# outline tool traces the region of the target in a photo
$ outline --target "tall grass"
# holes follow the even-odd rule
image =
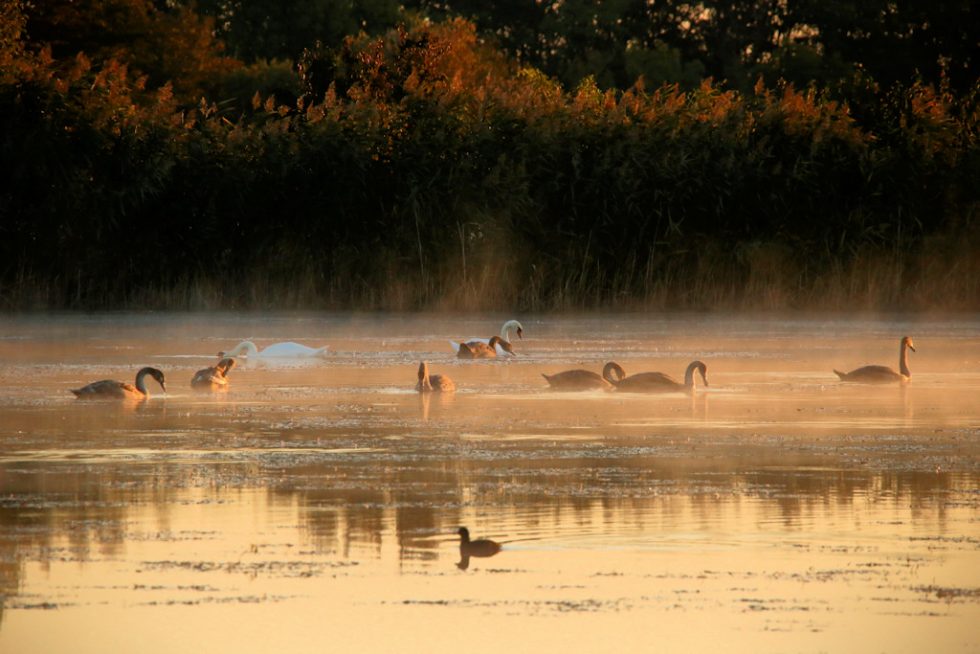
[[[851,107],[814,90],[758,86],[749,94],[726,91],[708,81],[689,93],[672,86],[603,93],[590,80],[569,91],[532,69],[521,69],[478,41],[471,24],[456,21],[393,31],[383,39],[351,38],[338,53],[308,52],[307,70],[319,71],[295,105],[257,96],[249,113],[231,116],[215,103],[180,107],[167,89],[147,90],[120,65],[95,68],[81,58],[67,68],[40,54],[15,52],[0,63],[0,110],[8,117],[0,144],[0,166],[12,172],[0,181],[0,307],[22,307],[570,309],[601,306],[790,308],[913,307],[979,308],[977,93],[961,98],[923,85],[881,90],[868,82]]]

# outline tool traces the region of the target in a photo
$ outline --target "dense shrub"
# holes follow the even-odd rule
[[[305,52],[296,83],[279,67],[237,68],[224,83],[229,90],[251,76],[294,89],[256,95],[251,101],[182,103],[165,87],[153,89],[114,57],[94,65],[81,55],[68,66],[45,53],[5,47],[0,60],[1,166],[10,173],[0,181],[0,301],[9,306],[203,306],[553,308],[617,303],[622,305],[897,306],[909,286],[921,288],[920,299],[952,307],[979,307],[976,218],[978,166],[976,93],[958,98],[927,85],[881,89],[867,82],[852,107],[818,91],[778,83],[741,94],[706,81],[690,92],[671,85],[604,92],[589,78],[570,91],[534,69],[518,66],[481,41],[470,23],[457,20],[393,30],[382,37],[349,37],[340,49],[315,48]]]

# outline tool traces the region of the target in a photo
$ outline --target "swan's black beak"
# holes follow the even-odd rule
[[[915,347],[911,344],[909,344],[909,349],[911,349],[911,351],[916,352],[916,351]]]
[[[523,332],[522,328],[518,328],[516,332],[519,339],[523,340]]]

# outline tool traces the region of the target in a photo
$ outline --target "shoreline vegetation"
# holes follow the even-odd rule
[[[57,45],[31,40],[31,18],[21,2],[6,2],[0,16],[0,167],[0,309],[292,309],[546,311],[616,307],[626,309],[980,309],[980,150],[977,143],[980,84],[954,89],[942,81],[881,85],[859,72],[834,89],[763,78],[742,89],[713,81],[603,88],[589,75],[571,87],[499,50],[466,19],[423,20],[305,50],[295,64],[243,63],[223,53],[209,21],[182,9],[171,28],[191,42],[182,73],[156,81],[125,56],[59,55]]]

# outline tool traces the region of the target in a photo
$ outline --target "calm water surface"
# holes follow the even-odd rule
[[[0,317],[0,652],[215,651],[635,651],[639,650],[980,652],[980,318],[852,319],[619,315],[527,318],[514,361],[456,362],[448,339],[493,335],[507,316],[203,315],[116,315]],[[679,377],[694,357],[707,362],[710,387],[693,396],[549,392],[540,374],[618,361],[629,373],[657,369]],[[329,358],[312,363],[246,364],[232,372],[230,392],[202,395],[189,389],[191,374],[246,337],[262,346],[285,339],[332,348]],[[130,379],[143,364],[164,369],[170,391],[138,404],[78,403],[68,390],[101,378]],[[915,338],[911,385],[880,387],[841,385],[831,371],[873,362],[897,367],[898,340],[906,332]],[[419,359],[460,386],[455,397],[421,399],[412,391]],[[458,526],[505,544],[497,556],[460,558]]]

